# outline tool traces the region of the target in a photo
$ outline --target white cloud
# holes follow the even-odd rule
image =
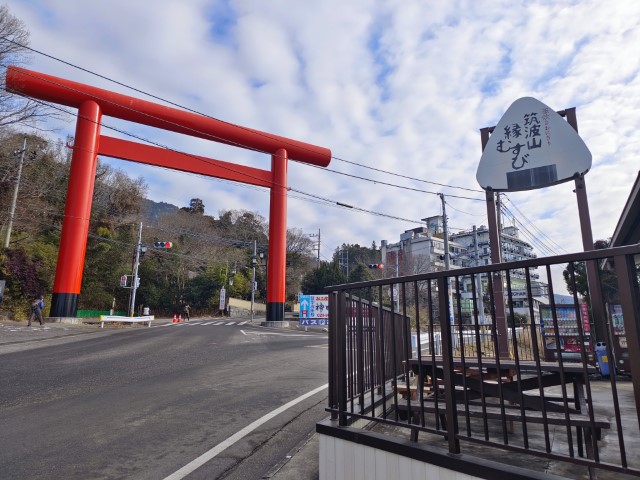
[[[436,182],[478,189],[474,174],[481,154],[479,129],[496,123],[515,98],[532,95],[557,110],[576,106],[580,132],[593,154],[593,167],[586,179],[595,238],[606,238],[612,233],[640,164],[640,58],[636,53],[640,38],[640,2],[615,2],[581,1],[424,2],[417,0],[374,0],[307,2],[276,0],[268,2],[207,0],[154,2],[150,0],[95,2],[68,0],[57,6],[37,0],[9,2],[9,8],[29,26],[34,48],[220,119],[331,148],[335,157]],[[390,188],[292,163],[289,184],[293,188],[363,208],[417,220],[441,212],[438,196]],[[342,242],[368,245],[374,240],[397,241],[399,233],[415,225],[291,198],[289,204],[288,223],[312,234],[320,227],[326,256]],[[212,180],[119,162],[122,168],[142,173],[150,185],[150,198],[185,205],[192,196],[202,197],[211,215],[223,209],[248,208],[268,217],[268,193]],[[576,203],[572,182],[547,189],[508,195],[533,224],[569,252],[581,249]],[[142,129],[145,135],[187,151],[268,169],[270,156]],[[136,96],[134,92],[39,55],[33,55],[32,69]],[[482,199],[483,193],[451,189],[393,177],[334,160],[330,169],[430,191]],[[450,198],[450,224],[464,229],[487,222],[484,202]],[[62,127],[73,132],[73,123]]]

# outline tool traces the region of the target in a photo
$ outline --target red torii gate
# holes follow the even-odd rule
[[[289,159],[325,167],[331,162],[331,151],[325,148],[224,122],[200,115],[14,66],[7,68],[6,87],[7,91],[78,109],[78,115],[52,300],[50,316],[55,317],[76,317],[81,287],[97,161],[97,156],[101,155],[270,188],[269,247],[267,298],[267,321],[280,321],[284,319],[286,254],[287,172]],[[234,146],[271,153],[272,158],[271,171],[264,170],[182,153],[129,141],[100,135],[101,115],[113,117]]]

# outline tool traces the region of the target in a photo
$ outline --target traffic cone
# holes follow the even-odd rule
[[[177,321],[176,315],[174,314],[172,323],[176,323]]]
[[[181,314],[179,314],[178,318],[178,322],[179,324],[182,320],[182,318]]]

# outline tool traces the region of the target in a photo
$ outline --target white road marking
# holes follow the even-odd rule
[[[224,324],[224,322],[217,322],[212,325],[217,326]]]
[[[205,323],[202,323],[203,326],[210,325],[214,323],[215,322],[209,322]]]
[[[203,323],[201,322],[195,322],[193,323],[189,322],[186,324],[193,325],[199,325]]]
[[[283,333],[271,332],[253,331],[249,331],[241,330],[241,331],[244,335],[248,335],[252,334],[257,335],[273,335],[277,336],[294,337],[316,337],[315,335],[303,334],[293,334]]]
[[[235,325],[236,324],[235,320],[234,322],[230,322],[226,323],[227,326],[231,325]]]
[[[218,455],[226,449],[268,421],[297,404],[327,388],[329,384],[325,384],[283,405],[253,422],[222,442],[189,463],[163,480],[179,480],[185,477]]]
[[[239,326],[242,325],[249,323],[249,321],[245,321],[238,323]]]

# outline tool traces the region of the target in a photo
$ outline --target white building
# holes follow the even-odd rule
[[[445,251],[442,216],[423,218],[428,227],[419,227],[406,231],[400,235],[400,241],[396,243],[389,243],[385,240],[381,240],[381,253],[382,261],[389,276],[395,276],[410,275],[443,270],[445,265],[444,258]],[[468,265],[466,252],[467,248],[450,239],[449,243],[450,261],[450,268],[460,268]]]
[[[385,276],[403,276],[444,270],[444,247],[443,220],[441,215],[422,219],[428,227],[419,227],[403,232],[398,243],[389,244],[385,239],[381,241],[382,260],[385,266]],[[469,230],[449,235],[450,269],[487,265],[491,263],[491,254],[488,229],[485,225]],[[519,231],[514,225],[503,228],[501,235],[502,262],[509,262],[536,258],[531,244],[519,238]],[[511,290],[514,312],[530,315],[527,296],[525,269],[510,270]],[[536,319],[539,305],[548,303],[548,285],[539,282],[539,274],[529,270]],[[464,308],[471,309],[472,289],[470,279],[462,279],[459,295]],[[476,285],[476,290],[486,291],[488,284],[485,274]]]

